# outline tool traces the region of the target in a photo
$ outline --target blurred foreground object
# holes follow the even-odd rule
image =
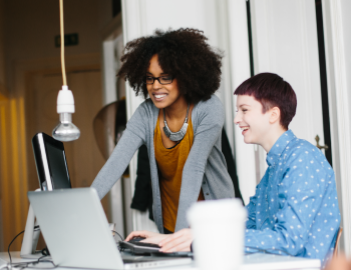
[[[326,266],[325,270],[351,270],[351,260],[348,260],[343,254],[336,257],[333,257],[333,258],[330,263]]]
[[[202,270],[227,269],[239,269],[243,261],[245,229],[245,224],[247,217],[247,213],[240,199],[225,199],[221,200],[200,201],[191,206],[187,213],[187,218],[191,228],[194,239],[193,247],[194,249],[194,257],[197,267]]]

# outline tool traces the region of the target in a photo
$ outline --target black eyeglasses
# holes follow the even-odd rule
[[[150,76],[146,76],[145,79],[146,84],[154,84],[155,79],[156,80],[161,84],[163,85],[170,84],[173,82],[174,78],[173,76],[169,75],[165,76],[155,77]]]

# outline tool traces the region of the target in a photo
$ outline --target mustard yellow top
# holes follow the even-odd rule
[[[155,157],[157,162],[159,175],[161,194],[163,221],[163,227],[174,233],[176,223],[179,199],[181,187],[183,168],[191,149],[193,142],[193,128],[191,120],[189,118],[187,131],[184,137],[181,141],[171,148],[165,148],[162,141],[161,131],[158,119],[156,125],[154,138],[155,152]],[[205,200],[201,190],[198,200]]]

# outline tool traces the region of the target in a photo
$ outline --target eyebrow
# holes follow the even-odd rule
[[[246,104],[242,104],[238,106],[240,107],[239,108],[243,106],[251,106]]]

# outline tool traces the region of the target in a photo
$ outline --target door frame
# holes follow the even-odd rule
[[[345,49],[350,47],[350,42],[351,34],[346,32],[351,21],[343,12],[351,11],[351,5],[347,6],[347,2],[342,0],[322,0],[323,21],[324,29],[324,37],[326,57],[330,120],[331,140],[333,146],[332,151],[333,168],[335,173],[339,202],[339,206],[341,213],[341,225],[343,229],[340,246],[347,256],[351,256],[351,227],[351,181],[351,139],[351,116],[351,103],[349,90],[351,86],[351,80],[348,75],[351,72],[349,64],[351,61],[351,54]]]

